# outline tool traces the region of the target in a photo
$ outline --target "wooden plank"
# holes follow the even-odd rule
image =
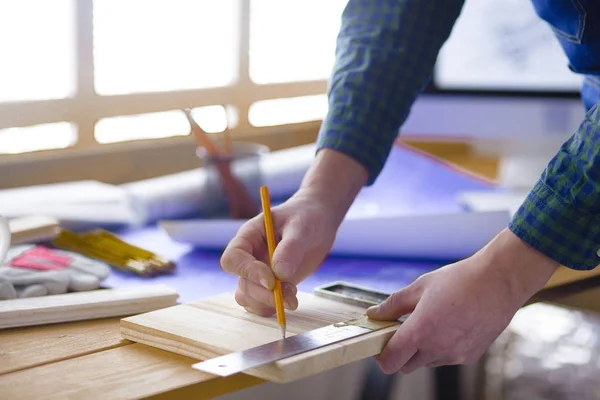
[[[175,291],[163,285],[155,285],[129,288],[102,289],[86,292],[68,293],[48,296],[6,300],[0,302],[0,329],[65,322],[120,316],[127,316],[159,309],[176,304],[178,296]]]
[[[560,266],[551,277],[544,289],[548,289],[588,279],[600,276],[600,268],[595,269],[587,271],[580,271],[567,268],[568,267]]]
[[[71,358],[113,348],[131,343],[120,336],[119,329],[119,318],[111,318],[92,321],[85,321],[36,327],[7,329],[0,332],[0,374],[2,374]]]
[[[577,271],[561,266],[556,271],[547,283],[544,288],[534,295],[527,301],[526,305],[538,302],[561,302],[566,298],[581,293],[585,293],[596,288],[600,287],[600,268],[588,271]]]
[[[189,304],[176,306],[127,318],[121,320],[121,332],[124,338],[200,360],[204,360],[220,355],[253,347],[279,339],[281,334],[275,318],[263,318],[246,312],[235,302],[232,292]],[[395,325],[375,332],[285,359],[275,363],[246,371],[250,375],[274,382],[289,382],[334,368],[378,354],[399,326]],[[292,335],[332,324],[357,318],[364,316],[365,309],[354,305],[344,304],[305,293],[298,293],[300,307],[295,312],[287,312],[287,334]]]
[[[35,215],[23,217],[15,218],[9,220],[9,227],[11,234],[11,245],[36,242],[50,240],[57,236],[60,230],[59,221],[53,217],[41,215],[40,216]]]
[[[37,367],[6,374],[0,376],[0,392],[3,398],[14,400],[25,399],[62,399],[67,398],[88,399],[133,399],[146,398],[195,385],[197,391],[194,395],[193,399],[206,399],[262,383],[260,379],[241,374],[224,379],[216,379],[208,374],[192,369],[191,364],[196,360],[139,344],[132,344],[113,349]]]
[[[245,389],[265,383],[266,381],[260,379],[246,374],[238,374],[228,377],[211,379],[184,387],[179,388],[155,395],[146,397],[146,400],[206,400],[229,394]]]

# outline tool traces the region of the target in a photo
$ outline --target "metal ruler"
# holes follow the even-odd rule
[[[371,289],[366,287],[353,284],[343,281],[336,281],[323,285],[319,286],[314,289],[314,295],[320,297],[326,298],[347,304],[355,305],[367,308],[378,304],[386,300],[389,296],[389,294]]]
[[[395,325],[407,318],[405,316],[398,321],[372,321],[365,316],[352,320],[338,323],[292,336],[242,351],[231,353],[194,364],[192,368],[219,376],[228,376],[313,350]],[[346,302],[342,291],[337,291],[334,300]],[[352,296],[351,303],[356,303],[356,291],[352,290],[348,296]],[[326,285],[315,290],[315,295],[321,296]],[[346,283],[336,281],[333,285],[337,288]],[[367,293],[367,297],[372,301],[373,296]],[[362,288],[361,289],[368,293],[368,289]]]

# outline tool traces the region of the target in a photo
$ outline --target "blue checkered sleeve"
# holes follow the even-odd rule
[[[557,154],[549,163],[536,184],[514,216],[509,226],[512,232],[534,248],[563,265],[576,270],[592,270],[600,264],[600,112],[597,104],[588,111],[585,118],[573,136],[563,144]]]
[[[328,148],[345,153],[365,166],[369,172],[368,186],[375,181],[384,165],[401,126],[407,118],[411,107],[416,97],[429,81],[439,50],[449,35],[461,11],[464,0],[349,0],[343,13],[340,31],[337,38],[336,59],[329,86],[328,111],[318,135],[317,149]]]

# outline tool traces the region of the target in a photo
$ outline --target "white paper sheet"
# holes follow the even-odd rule
[[[385,216],[370,218],[347,218],[340,227],[331,254],[355,256],[363,256],[450,259],[457,259],[469,256],[481,248],[497,234],[506,227],[509,221],[509,214],[506,210],[495,212],[471,212],[431,215]],[[188,220],[186,221],[161,221],[160,225],[173,240],[207,249],[223,249],[245,221],[225,220]]]
[[[138,218],[131,206],[128,194],[121,187],[88,180],[71,182],[31,186],[19,188],[0,190],[0,214],[11,218],[42,214],[54,217],[59,220],[64,227],[72,227],[90,224],[114,224],[133,225],[138,222]]]
[[[489,192],[490,191],[483,192],[474,191],[470,192],[464,192],[460,194],[459,199],[460,204],[463,204],[468,210],[480,212],[487,211],[508,211],[511,217],[514,215],[524,201],[528,194],[526,191]]]

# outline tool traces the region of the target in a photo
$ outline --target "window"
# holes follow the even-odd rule
[[[51,1],[35,0],[21,0],[17,1],[0,1],[0,52],[2,59],[0,66],[0,103],[36,100],[62,99],[72,96],[75,91],[75,45],[74,4],[72,0],[55,0]]]
[[[326,95],[315,95],[290,98],[275,99],[255,102],[249,109],[249,121],[251,125],[259,127],[282,125],[288,123],[298,123],[308,121],[317,121],[323,119],[327,110],[327,99]]]
[[[60,155],[64,152],[115,144],[126,146],[141,141],[162,145],[165,141],[189,140],[190,127],[181,110],[190,107],[200,126],[213,134],[228,129],[233,136],[273,131],[272,126],[283,132],[297,123],[316,127],[326,112],[326,87],[334,60],[335,42],[346,0],[287,2],[276,0],[222,0],[209,2],[193,0],[20,0],[0,2],[0,53],[4,55],[0,68],[0,158],[27,152],[46,151]]]
[[[234,11],[236,0],[201,1],[179,0],[95,0],[94,5],[94,57],[95,89],[98,94],[105,95],[195,89],[225,86],[234,82],[236,55],[234,45],[239,30]]]
[[[346,0],[306,0],[295,2],[289,2],[278,0],[255,0],[250,2],[250,61],[249,74],[253,82],[260,84],[301,81],[319,80],[326,79],[329,75],[334,61],[335,39],[340,26],[340,19]]]
[[[75,144],[76,138],[76,133],[73,125],[65,122],[56,123],[25,127],[17,127],[0,130],[0,154],[16,154],[26,152],[56,149],[63,149]]]

